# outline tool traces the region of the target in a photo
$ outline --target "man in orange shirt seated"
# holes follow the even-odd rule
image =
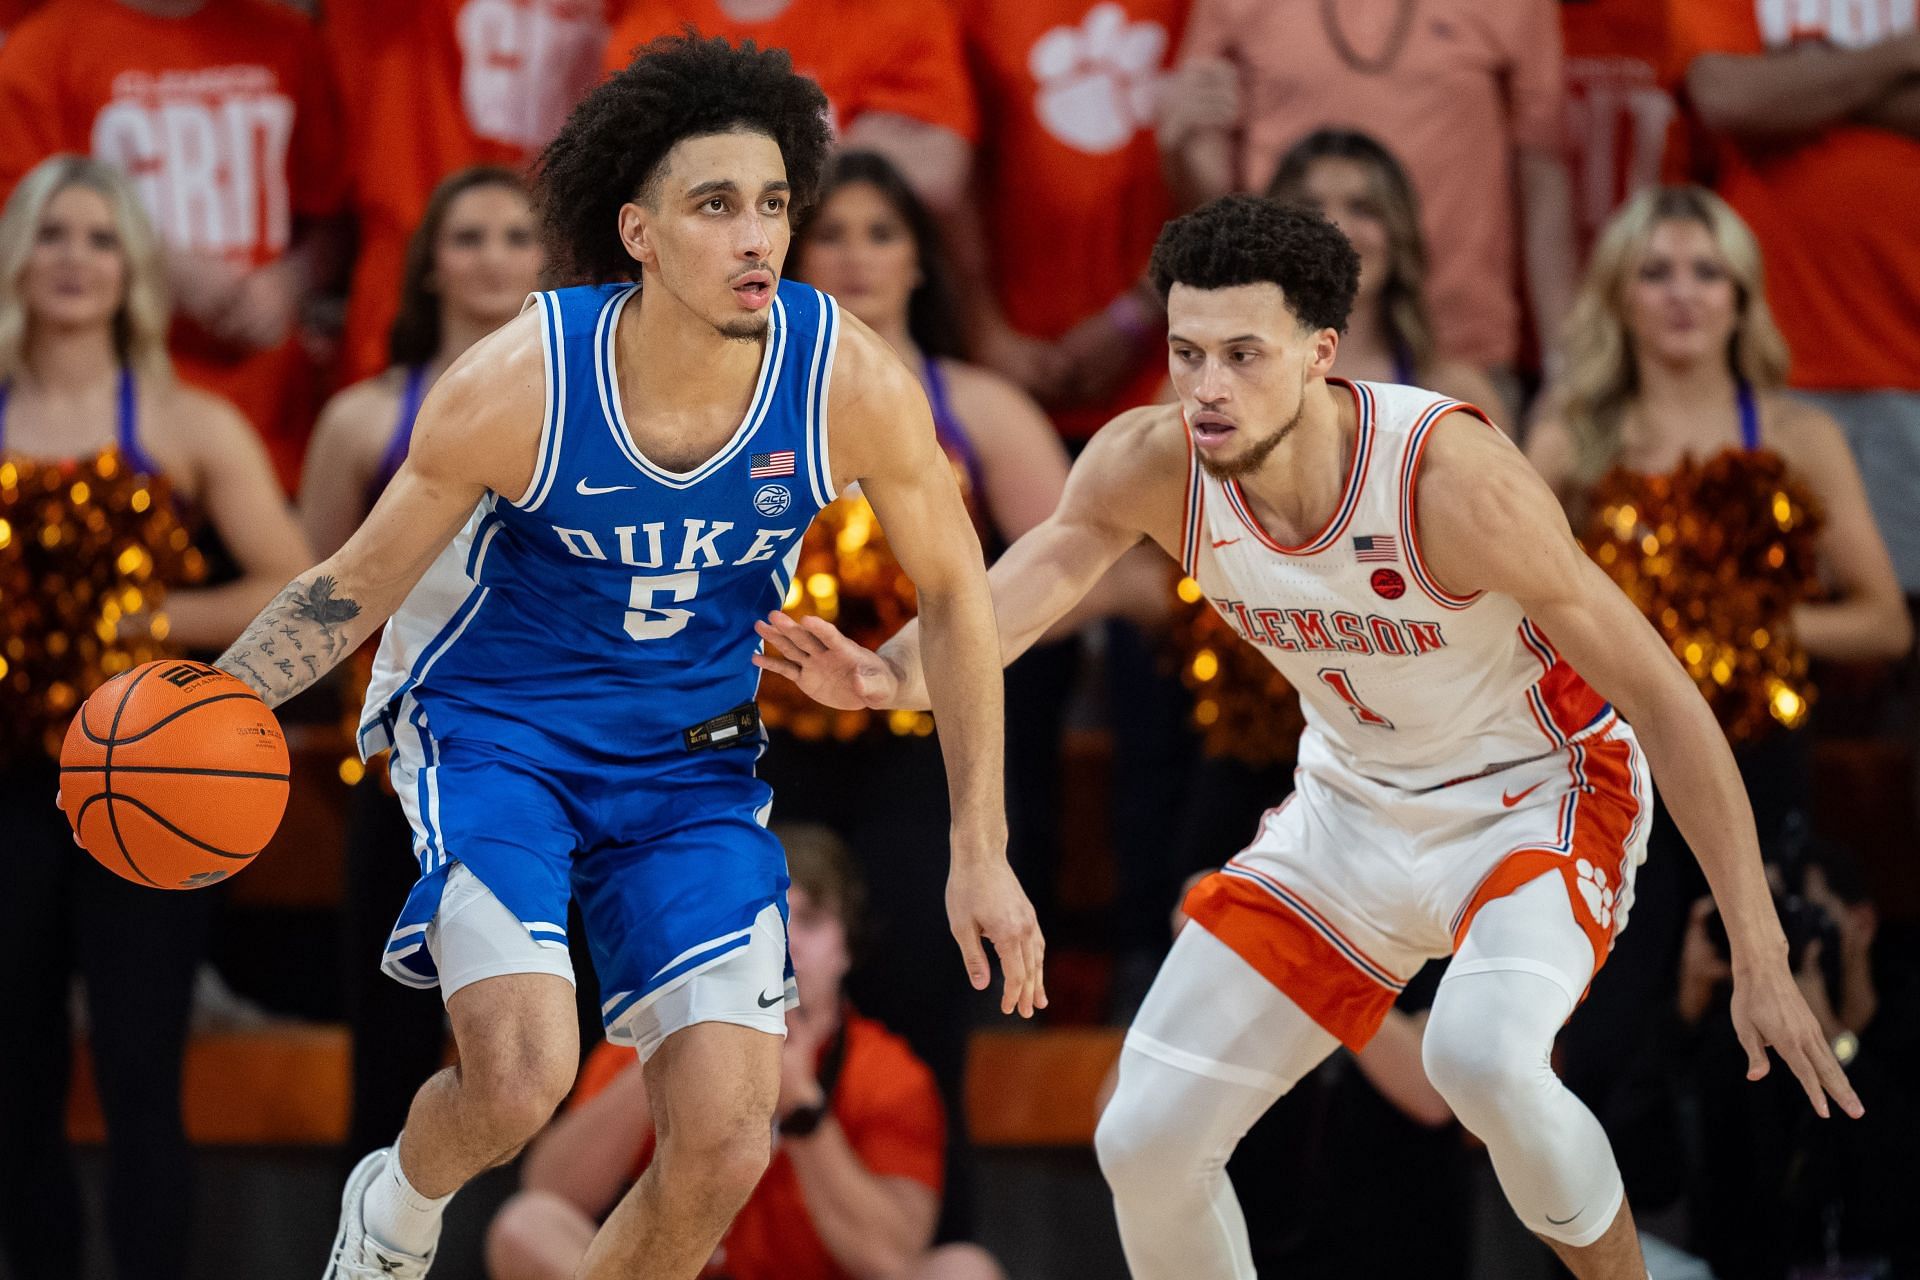
[[[774,1160],[702,1275],[731,1280],[1000,1280],[1002,1272],[988,1253],[967,1243],[931,1248],[944,1177],[945,1121],[933,1076],[898,1037],[850,1009],[842,996],[863,892],[842,841],[822,827],[794,823],[778,829],[790,864],[788,945],[802,1003],[787,1015]],[[487,1267],[492,1280],[571,1280],[585,1256],[599,1222],[652,1159],[655,1127],[644,1074],[631,1050],[604,1043],[587,1060],[570,1107],[528,1150],[521,1191],[504,1205],[487,1233]]]

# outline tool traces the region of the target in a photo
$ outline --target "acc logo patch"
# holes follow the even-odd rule
[[[791,493],[785,486],[777,484],[769,484],[761,487],[753,497],[754,509],[763,517],[777,517],[785,514],[791,508]]]
[[[1388,600],[1397,599],[1404,595],[1406,588],[1405,580],[1398,571],[1388,568],[1374,570],[1370,578],[1370,584],[1375,593]]]

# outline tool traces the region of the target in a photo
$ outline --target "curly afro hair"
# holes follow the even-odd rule
[[[1166,224],[1156,242],[1149,267],[1151,281],[1164,300],[1175,283],[1199,289],[1219,289],[1265,282],[1277,285],[1299,321],[1307,328],[1345,330],[1357,287],[1360,261],[1344,234],[1317,211],[1250,195],[1229,195]]]
[[[790,204],[796,216],[813,200],[832,144],[826,96],[813,81],[795,73],[787,51],[701,37],[689,27],[684,35],[660,37],[638,50],[632,63],[603,82],[579,104],[536,164],[536,197],[555,271],[563,278],[603,282],[637,277],[638,267],[618,237],[618,210],[623,204],[646,196],[671,148],[685,138],[736,131],[765,133],[780,147],[792,190]]]

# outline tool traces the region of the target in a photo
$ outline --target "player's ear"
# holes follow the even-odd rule
[[[643,202],[633,201],[622,205],[618,214],[618,228],[621,240],[628,254],[642,265],[656,265],[657,255],[651,240],[651,212]]]
[[[1312,334],[1308,354],[1308,375],[1312,378],[1324,378],[1332,371],[1339,342],[1339,331],[1327,326]]]

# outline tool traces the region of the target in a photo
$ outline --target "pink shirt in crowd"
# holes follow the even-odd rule
[[[1388,146],[1408,168],[1420,195],[1431,266],[1427,292],[1444,353],[1486,367],[1512,364],[1518,354],[1521,316],[1514,149],[1560,150],[1563,134],[1563,68],[1558,12],[1550,0],[1197,0],[1180,59],[1223,56],[1242,67],[1246,115],[1236,174],[1243,189],[1263,190],[1282,155],[1305,135],[1324,125],[1361,129]]]

